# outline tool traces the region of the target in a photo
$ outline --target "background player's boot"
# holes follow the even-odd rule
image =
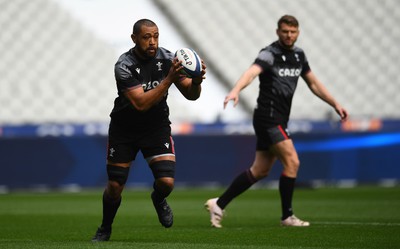
[[[102,227],[99,227],[96,232],[96,233],[92,239],[92,242],[97,242],[108,241],[110,239],[111,233],[111,229],[109,229],[109,230]]]
[[[154,191],[151,195],[152,200],[158,216],[159,222],[166,228],[168,228],[172,226],[173,224],[173,213],[165,198],[162,202],[157,202],[154,197]]]
[[[224,214],[224,211],[218,206],[216,202],[217,202],[218,198],[208,199],[204,206],[209,211],[210,215],[211,226],[217,228],[222,228],[221,222]]]
[[[298,218],[294,215],[290,216],[284,220],[281,221],[281,225],[284,226],[294,226],[299,227],[310,226],[310,223],[306,221],[303,221]]]

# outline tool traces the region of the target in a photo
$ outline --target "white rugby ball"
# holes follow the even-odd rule
[[[175,56],[176,56],[178,60],[182,61],[182,63],[184,74],[191,78],[193,77],[197,77],[201,75],[202,67],[201,63],[201,59],[198,55],[193,49],[187,48],[181,48],[176,51]]]

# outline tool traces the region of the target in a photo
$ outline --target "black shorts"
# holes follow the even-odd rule
[[[257,139],[256,150],[267,150],[273,145],[284,140],[291,139],[290,133],[287,128],[287,124],[285,123],[279,124],[271,122],[255,113],[253,117],[253,125]]]
[[[171,135],[171,129],[168,123],[162,126],[135,130],[123,128],[111,122],[109,129],[107,159],[115,163],[125,163],[133,161],[140,149],[147,162],[156,157],[166,155],[175,155],[174,142]]]

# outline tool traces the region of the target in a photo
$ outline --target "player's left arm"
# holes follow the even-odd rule
[[[205,78],[206,70],[206,66],[204,62],[202,60],[202,72],[200,76],[199,77],[191,78],[185,77],[183,74],[179,81],[175,84],[184,97],[189,100],[195,100],[199,98],[201,93],[201,85],[203,81]]]
[[[303,78],[312,92],[321,99],[333,107],[340,117],[342,121],[346,121],[348,118],[348,114],[347,110],[343,107],[342,107],[340,103],[335,100],[335,99],[324,85],[316,76],[312,71],[308,71],[304,76],[303,74]]]

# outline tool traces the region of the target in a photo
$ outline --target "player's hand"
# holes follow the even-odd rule
[[[233,100],[234,102],[234,106],[235,108],[239,101],[239,95],[235,93],[231,92],[225,97],[225,99],[223,105],[224,105],[224,109],[225,109],[229,101]]]
[[[342,122],[344,122],[348,120],[349,115],[346,109],[339,105],[340,106],[335,107],[335,111],[337,112],[340,117]]]
[[[166,77],[171,83],[178,82],[179,82],[179,80],[182,76],[181,70],[183,69],[183,66],[181,65],[182,61],[181,61],[176,58],[175,57],[172,61],[172,64],[169,71],[167,76]]]
[[[201,75],[198,77],[196,77],[192,78],[192,84],[196,85],[200,85],[206,77],[205,78],[206,70],[207,67],[203,60],[201,60],[202,68]]]

